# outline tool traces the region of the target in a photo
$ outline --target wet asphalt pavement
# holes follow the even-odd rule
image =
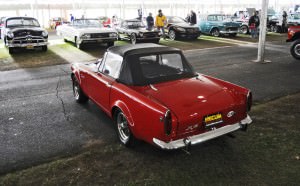
[[[108,143],[118,143],[112,121],[96,106],[91,101],[84,105],[80,105],[75,102],[73,98],[70,77],[70,65],[61,65],[48,67],[29,69],[21,69],[17,70],[0,72],[0,174],[18,168],[26,167],[50,160],[58,156],[65,156],[77,152],[85,144],[90,140],[99,140]],[[187,58],[198,72],[213,76],[250,88],[253,92],[255,103],[263,102],[294,93],[300,92],[300,62],[292,58],[289,53],[288,43],[283,45],[271,45],[267,47],[266,59],[273,61],[268,64],[260,64],[252,62],[256,58],[257,50],[253,45],[245,46],[237,46],[189,51],[185,52]]]

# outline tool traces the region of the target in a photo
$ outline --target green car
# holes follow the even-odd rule
[[[210,14],[204,19],[200,20],[199,27],[199,28],[201,31],[201,33],[210,35],[218,37],[222,35],[236,36],[239,31],[240,26],[238,23],[231,21],[231,19],[226,16],[222,14]]]

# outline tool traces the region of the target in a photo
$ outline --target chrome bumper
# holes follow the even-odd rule
[[[248,114],[247,117],[239,122],[231,125],[227,125],[223,127],[203,133],[198,135],[190,136],[186,138],[168,142],[167,143],[158,139],[154,138],[153,139],[154,144],[158,145],[160,148],[169,150],[176,149],[190,145],[193,145],[201,143],[218,137],[235,131],[244,128],[249,124],[252,123],[252,120]]]
[[[36,47],[45,46],[49,44],[48,42],[40,42],[38,43],[25,43],[21,44],[17,43],[9,43],[8,42],[7,47],[11,48],[16,47],[22,47],[24,48],[29,46],[32,47]]]
[[[220,31],[221,34],[234,34],[239,32],[239,30],[234,30],[230,31]]]
[[[108,37],[104,38],[98,38],[82,39],[82,38],[78,41],[80,44],[91,43],[101,43],[112,42],[117,41],[117,38],[111,37]]]

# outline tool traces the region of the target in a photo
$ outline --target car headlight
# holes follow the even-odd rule
[[[110,32],[109,37],[117,37],[117,33],[111,33]]]
[[[8,32],[7,35],[9,38],[13,38],[14,36],[13,32]]]
[[[186,32],[186,29],[179,27],[175,27],[175,29],[181,32]]]
[[[43,31],[42,34],[43,37],[47,37],[48,36],[48,32],[47,31]]]
[[[89,34],[84,34],[79,38],[84,39],[92,38],[91,37],[91,35]]]

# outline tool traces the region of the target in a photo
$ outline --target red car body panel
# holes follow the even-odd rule
[[[247,94],[249,94],[249,90],[239,86],[211,77],[199,74],[198,77],[186,78],[148,85],[142,86],[131,86],[123,84],[110,77],[95,70],[95,65],[73,64],[71,68],[73,73],[80,84],[81,88],[87,96],[113,119],[114,109],[118,108],[125,114],[130,126],[131,131],[135,137],[153,144],[153,138],[167,142],[206,132],[210,130],[205,127],[204,121],[204,117],[213,114],[221,113],[223,117],[223,122],[215,128],[236,123],[247,117]],[[165,135],[164,127],[162,119],[167,110],[170,110],[172,114],[172,130],[170,135]],[[235,117],[225,117],[231,111],[235,111]]]

